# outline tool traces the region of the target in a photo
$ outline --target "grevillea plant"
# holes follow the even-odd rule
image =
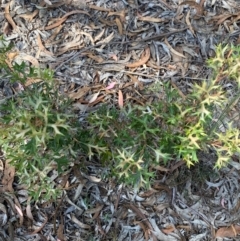
[[[203,151],[208,152],[210,149],[215,151],[217,158],[214,168],[220,168],[226,165],[234,153],[240,152],[239,130],[229,124],[222,133],[216,124],[227,114],[233,100],[228,101],[222,88],[219,83],[220,74],[229,77],[229,81],[237,81],[239,89],[239,61],[240,55],[237,47],[224,47],[220,46],[216,48],[216,57],[208,61],[209,67],[213,68],[213,78],[209,80],[204,80],[199,84],[195,84],[192,89],[191,93],[184,98],[173,88],[169,84],[165,84],[160,87],[166,95],[160,101],[149,106],[128,106],[121,110],[110,108],[106,106],[93,115],[89,116],[89,132],[91,133],[88,146],[88,153],[90,158],[95,152],[103,164],[107,162],[113,174],[117,176],[124,183],[132,185],[137,189],[142,186],[149,187],[150,183],[154,176],[154,166],[159,165],[163,165],[172,160],[180,159],[185,161],[188,167],[198,163],[198,152]],[[239,90],[237,90],[234,99],[235,103],[239,95]],[[224,58],[227,51],[228,59]],[[216,107],[219,111],[216,115]]]
[[[34,84],[12,98],[1,102],[0,109],[0,145],[5,157],[16,169],[16,175],[20,182],[25,185],[31,196],[36,200],[40,198],[49,199],[56,196],[61,192],[56,187],[53,181],[54,172],[60,172],[67,168],[70,161],[74,161],[78,153],[85,154],[89,159],[96,158],[107,171],[108,176],[116,178],[127,185],[133,186],[136,190],[142,187],[149,187],[155,175],[155,166],[164,165],[173,160],[184,160],[188,167],[198,163],[198,151],[214,150],[217,156],[215,168],[220,168],[228,163],[232,155],[240,150],[239,131],[230,124],[223,132],[218,128],[220,122],[224,119],[228,109],[239,99],[239,89],[236,92],[236,96],[228,101],[219,83],[220,79],[224,76],[237,83],[239,88],[239,52],[237,47],[229,46],[224,47],[220,46],[216,49],[216,57],[208,61],[209,66],[213,69],[213,76],[211,80],[204,80],[199,84],[194,85],[191,92],[183,98],[170,84],[159,84],[157,89],[164,94],[161,100],[150,105],[142,106],[129,105],[120,110],[106,105],[93,114],[89,115],[87,128],[82,128],[81,123],[77,123],[71,110],[70,102],[60,94],[53,77],[53,72],[49,70],[41,70],[29,67],[24,64],[15,64],[10,69],[4,60],[8,47],[1,48],[0,57],[0,66],[3,70],[2,74],[6,76],[13,82],[24,82],[28,77],[41,79],[41,82]]]
[[[69,101],[60,95],[59,91],[53,76],[53,71],[47,69],[43,70],[29,67],[25,64],[13,64],[11,69],[6,63],[6,52],[10,49],[5,46],[0,53],[0,66],[4,77],[10,81],[23,85],[28,78],[35,78],[41,81],[23,90],[10,98],[2,99],[0,106],[0,145],[5,157],[15,168],[18,181],[25,186],[31,196],[36,200],[41,196],[46,200],[52,198],[56,198],[60,191],[54,184],[53,177],[57,177],[54,173],[60,173],[67,167],[70,161],[74,158],[76,153],[73,150],[75,143],[74,138],[75,130],[72,123],[73,115],[69,114],[71,111],[71,106]]]

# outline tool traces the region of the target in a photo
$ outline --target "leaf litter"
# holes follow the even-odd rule
[[[9,65],[20,57],[32,65],[53,68],[56,76],[64,86],[65,92],[73,101],[73,108],[79,111],[79,114],[93,111],[102,103],[108,103],[112,101],[121,108],[130,102],[144,104],[153,102],[153,97],[142,92],[149,83],[153,83],[160,78],[171,82],[172,86],[184,97],[194,81],[210,75],[204,60],[214,55],[214,46],[227,40],[232,43],[239,43],[239,18],[240,4],[236,1],[218,1],[212,0],[190,1],[163,0],[143,1],[124,0],[120,1],[87,0],[73,1],[10,1],[3,0],[1,8],[1,28],[7,40],[13,41],[16,55],[12,55]],[[62,199],[55,202],[32,204],[26,194],[26,190],[13,179],[15,172],[8,164],[7,160],[1,159],[0,214],[1,238],[18,241],[22,237],[32,240],[111,240],[220,240],[237,240],[239,233],[239,158],[235,157],[228,166],[222,169],[218,176],[210,175],[207,180],[198,186],[196,169],[186,170],[176,163],[166,167],[157,166],[158,178],[149,191],[142,190],[138,193],[117,183],[113,180],[103,181],[100,174],[101,168],[85,160],[85,165],[89,167],[89,172],[82,173],[75,164],[69,167],[69,176],[59,176],[65,190]],[[212,170],[211,161],[202,159],[208,170]],[[26,86],[32,84],[34,80],[29,79]],[[3,88],[9,87],[7,82]]]

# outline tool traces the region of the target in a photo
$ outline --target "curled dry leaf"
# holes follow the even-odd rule
[[[105,44],[109,43],[114,37],[114,32],[112,32],[109,36],[102,40],[96,43],[99,45],[104,44]]]
[[[148,46],[145,50],[145,54],[144,55],[139,61],[131,63],[126,65],[126,67],[133,68],[138,67],[144,64],[149,60],[150,56],[150,49]]]
[[[5,12],[4,15],[9,24],[12,26],[13,30],[16,30],[17,26],[13,20],[10,14],[9,9],[11,2],[10,0],[9,2],[6,6],[5,8]]]
[[[166,226],[163,230],[162,228],[162,232],[166,234],[170,234],[170,233],[174,232],[175,229],[174,225],[170,225]]]
[[[232,17],[234,15],[232,14],[226,14],[228,15],[224,14],[222,15],[220,16],[222,16],[218,21],[216,24],[217,26],[222,24],[222,23],[226,21],[224,20],[228,20],[227,19]]]
[[[39,63],[37,59],[30,55],[25,54],[21,54],[21,59],[28,61],[34,66],[37,67],[39,67]]]
[[[62,16],[62,18],[58,20],[58,21],[53,24],[49,25],[45,27],[44,26],[44,30],[50,30],[55,28],[59,26],[68,19],[66,18],[68,17],[63,18]]]
[[[19,15],[19,17],[21,17],[31,22],[35,16],[39,13],[39,10],[37,9],[35,10],[33,11],[35,12],[23,14]]]
[[[80,228],[87,229],[91,229],[91,226],[88,225],[83,223],[77,219],[75,215],[73,214],[71,214],[71,218],[73,222],[79,226]]]
[[[92,44],[93,46],[94,44],[94,40],[92,36],[90,34],[83,31],[80,31],[80,34],[84,35],[88,37]]]
[[[94,42],[95,42],[101,39],[105,31],[105,29],[102,29],[94,38]]]
[[[59,26],[64,22],[67,20],[68,16],[79,13],[81,14],[85,14],[89,16],[90,16],[87,12],[80,10],[76,10],[72,11],[68,13],[67,13],[61,18],[56,22],[53,24],[49,25],[44,28],[44,30],[50,30]]]
[[[195,33],[190,21],[190,10],[189,10],[186,16],[186,22],[192,34],[195,36]]]
[[[46,224],[47,224],[48,220],[47,216],[44,216],[45,219],[41,226],[31,233],[32,234],[36,234],[42,230]]]
[[[184,55],[178,52],[174,49],[173,49],[167,40],[167,38],[165,38],[165,41],[164,41],[169,48],[172,53],[174,53],[174,54],[179,56],[183,58],[186,58]]]
[[[149,230],[153,230],[153,228],[151,224],[146,217],[141,211],[139,208],[132,204],[126,204],[128,203],[124,204],[125,207],[132,210],[142,221],[142,222],[144,225],[145,226],[141,226],[144,230],[145,232],[144,233],[145,237],[148,237],[148,232]],[[152,238],[153,240],[157,240],[154,234],[152,233],[151,232]],[[145,228],[146,226],[146,230]],[[147,238],[146,240],[148,240]]]
[[[145,240],[149,240],[149,232],[148,228],[144,225],[145,224],[140,221],[134,221],[133,224],[135,225],[139,225],[143,231],[144,233]]]
[[[37,41],[39,49],[37,53],[36,54],[36,58],[38,59],[40,55],[41,52],[43,52],[48,55],[51,56],[53,56],[53,53],[49,52],[51,51],[46,50],[46,49],[42,43],[40,36],[38,32],[36,32],[37,37]]]

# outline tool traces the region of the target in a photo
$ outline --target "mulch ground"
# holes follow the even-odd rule
[[[142,105],[149,104],[158,99],[158,93],[149,95],[143,90],[153,83],[168,82],[184,96],[191,88],[192,84],[211,77],[211,72],[206,65],[206,60],[215,54],[215,46],[220,43],[230,43],[236,45],[240,43],[240,2],[233,0],[222,1],[210,0],[193,1],[167,0],[140,1],[134,0],[101,0],[29,1],[20,0],[12,1],[1,0],[0,25],[2,35],[15,45],[7,61],[20,63],[24,61],[33,66],[44,68],[52,68],[55,72],[55,78],[60,84],[62,92],[72,99],[74,111],[78,113],[80,122],[89,113],[93,112],[103,103],[118,106],[137,103]],[[137,193],[114,180],[103,180],[98,172],[104,170],[80,157],[69,168],[67,172],[53,180],[64,188],[64,192],[57,202],[30,202],[27,191],[13,179],[14,171],[5,162],[2,154],[1,159],[1,190],[6,190],[0,193],[0,240],[49,240],[53,241],[76,240],[116,240],[120,241],[149,240],[173,241],[182,240],[239,240],[240,228],[238,224],[240,220],[239,159],[235,156],[229,165],[218,172],[213,170],[215,154],[199,153],[200,164],[190,169],[173,162],[163,171],[158,171],[156,179],[149,190],[141,190]],[[1,98],[6,98],[14,93],[14,88],[6,77],[0,80]],[[227,93],[234,93],[234,85],[227,79],[219,81]],[[78,163],[85,162],[86,170],[82,173]],[[234,109],[238,114],[240,109]],[[28,80],[29,86],[32,80]]]

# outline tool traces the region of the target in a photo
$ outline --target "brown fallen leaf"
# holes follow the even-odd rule
[[[46,30],[50,30],[59,26],[64,22],[67,20],[68,16],[79,13],[88,15],[90,18],[90,15],[85,11],[79,10],[76,10],[72,11],[68,13],[67,13],[62,17],[55,23],[47,26],[43,29]]]
[[[28,61],[34,66],[37,67],[39,67],[39,63],[37,59],[30,55],[24,54],[25,55],[21,55],[21,59]]]
[[[11,2],[10,0],[9,3],[6,5],[4,15],[9,24],[12,26],[13,30],[16,30],[17,26],[13,20],[10,14],[9,9]]]
[[[130,74],[127,75],[129,76],[131,80],[130,84],[132,82],[134,85],[134,87],[140,90],[143,90],[144,88],[143,82],[140,81],[136,78],[137,77]],[[124,86],[125,88],[125,85]]]
[[[59,26],[68,19],[67,18],[67,17],[64,18],[63,16],[62,18],[58,20],[58,21],[53,24],[47,26],[42,29],[46,30],[50,30],[55,28]]]
[[[143,221],[134,221],[133,224],[135,225],[139,225],[143,231],[145,239],[145,240],[149,240],[149,231],[148,227],[145,227],[147,226],[143,223],[141,222]]]
[[[31,233],[31,235],[36,234],[42,230],[46,224],[47,224],[48,220],[47,216],[45,216],[45,220],[42,224],[41,226]]]
[[[39,13],[39,12],[38,8],[36,11],[35,9],[33,13],[20,14],[19,17],[24,18],[26,20],[30,21],[31,22],[35,16]]]
[[[159,165],[151,165],[152,168],[163,172],[169,172],[170,170],[170,169],[163,167]]]
[[[164,41],[167,46],[168,46],[170,51],[176,55],[177,55],[183,58],[187,58],[185,56],[174,49],[172,47],[167,40],[167,38],[165,38],[165,41]]]
[[[158,192],[157,190],[151,188],[151,189],[148,190],[143,192],[139,193],[139,196],[143,198],[147,198]]]
[[[90,89],[90,87],[82,87],[84,88],[80,88],[76,91],[78,92],[72,92],[68,94],[69,98],[74,99],[79,99],[86,95],[86,94]]]
[[[102,29],[94,38],[94,42],[95,42],[101,39],[105,32],[105,29]]]
[[[14,192],[12,185],[14,180],[15,172],[15,168],[11,165],[9,160],[6,160],[5,165],[4,173],[3,176],[2,183],[4,190],[11,192]]]
[[[27,80],[24,85],[26,87],[31,85],[35,83],[41,82],[43,80],[39,78],[33,79],[35,78],[27,78]]]
[[[122,35],[123,33],[123,27],[121,22],[119,18],[115,18],[117,19],[115,20],[118,28],[119,34]]]
[[[163,229],[162,228],[162,232],[166,234],[170,234],[170,233],[174,232],[175,228],[174,225],[169,225]]]
[[[104,60],[102,57],[94,55],[93,53],[89,52],[86,53],[82,55],[86,55],[90,58],[94,60],[98,63],[102,63]]]
[[[109,16],[113,16],[116,15],[114,16],[119,16],[121,21],[121,22],[125,22],[125,18],[126,16],[127,10],[123,10],[119,12],[111,12],[108,14],[108,18]]]
[[[97,219],[100,213],[100,212],[104,206],[105,205],[98,204],[97,204],[95,209],[94,207],[94,211],[95,211],[93,216],[92,219],[93,220]],[[86,212],[88,211],[87,209]]]
[[[126,65],[126,67],[133,68],[138,67],[144,64],[149,60],[150,56],[150,49],[148,46],[145,50],[144,55],[140,60]]]
[[[12,29],[11,25],[7,22],[5,22],[5,23],[2,29],[3,29],[2,32],[6,35],[10,35],[12,31]]]
[[[39,48],[36,54],[36,59],[38,59],[40,55],[41,52],[43,52],[48,55],[53,56],[53,53],[49,52],[51,51],[46,50],[46,49],[42,43],[41,38],[38,32],[37,34],[36,32],[37,36],[37,43]]]
[[[78,220],[74,214],[71,214],[71,220],[81,228],[84,229],[91,229],[91,226],[83,223],[79,220]]]
[[[58,26],[54,31],[53,31],[51,35],[45,42],[45,46],[48,44],[50,44],[51,47],[52,43],[56,37],[63,27],[63,25]]]
[[[223,227],[217,230],[215,237],[217,238],[218,237],[223,237],[221,238],[228,237],[235,237],[240,234],[240,225],[232,225],[229,227]]]
[[[152,237],[153,240],[157,240],[156,236],[152,233],[150,231],[148,234],[148,231],[153,230],[153,228],[151,224],[146,217],[141,211],[139,208],[132,204],[125,203],[122,205],[126,208],[131,209],[142,221],[140,222],[145,224],[144,225],[144,227],[139,224],[141,223],[138,223],[144,230],[145,232],[144,233],[145,237],[148,237],[149,235],[149,233],[151,233]],[[145,228],[146,226],[146,230]],[[148,240],[147,238],[146,240]]]
[[[190,10],[189,10],[186,16],[186,22],[192,34],[195,36],[195,34],[194,30],[190,21]]]
[[[96,45],[107,44],[113,39],[115,34],[114,33],[113,31],[111,34],[110,34],[104,39],[96,43],[98,44]]]
[[[222,16],[218,21],[216,24],[217,26],[222,24],[224,21],[233,16],[233,14],[226,14],[228,15],[225,14],[223,15]]]
[[[116,22],[114,21],[104,20],[106,19],[100,18],[99,21],[104,24],[108,26],[115,26],[116,24]]]
[[[10,52],[5,55],[7,55],[7,59],[4,61],[8,64],[9,68],[12,68],[12,62],[19,54],[20,53],[16,51],[14,52]]]
[[[199,4],[194,1],[185,1],[180,4],[181,5],[188,5],[196,9],[196,13],[193,18],[196,19],[198,19],[202,17],[203,15],[203,6],[204,0],[203,1],[201,0],[200,4]]]
[[[64,235],[64,226],[61,222],[61,224],[59,224],[59,226],[57,230],[57,236],[58,240],[63,241],[67,240],[66,239]]]
[[[138,15],[138,20],[147,22],[151,22],[158,23],[166,21],[164,20],[166,19],[161,18],[157,18],[146,16],[145,17],[140,15]]]
[[[4,172],[2,180],[3,188],[4,191],[10,191],[8,192],[12,193],[12,197],[14,197],[14,209],[13,207],[13,203],[12,206],[13,210],[17,212],[19,217],[19,225],[22,226],[23,222],[23,218],[21,205],[20,204],[14,193],[13,187],[12,186],[15,174],[15,167],[14,167],[11,165],[9,160],[7,160],[6,159]],[[9,198],[8,201],[12,203],[11,198]]]
[[[118,103],[120,108],[123,108],[123,104],[124,106],[123,101],[123,94],[121,90],[119,90],[118,93]]]
[[[232,24],[236,22],[240,19],[240,13],[239,11],[236,15],[235,19],[234,17],[231,23]]]
[[[28,198],[27,203],[26,210],[26,214],[29,219],[33,221],[34,221],[34,220],[31,209],[31,198]]]

